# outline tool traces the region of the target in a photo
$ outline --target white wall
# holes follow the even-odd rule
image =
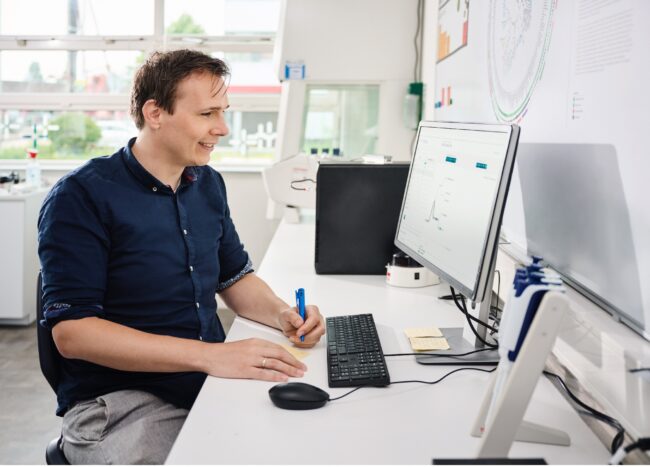
[[[229,204],[232,217],[241,240],[250,256],[256,269],[258,269],[265,253],[279,223],[279,220],[270,220],[266,219],[267,196],[264,187],[261,173],[222,172],[226,183]]]
[[[408,160],[410,156],[410,145],[414,132],[404,127],[402,123],[402,102],[409,83],[417,79],[414,74],[415,53],[413,38],[416,30],[417,0],[284,0],[279,32],[274,57],[279,78],[284,80],[284,66],[287,61],[302,61],[305,66],[305,81],[283,82],[283,96],[281,105],[279,126],[283,131],[277,146],[278,159],[288,158],[297,152],[303,123],[302,118],[304,106],[305,83],[334,84],[378,84],[380,88],[380,101],[378,138],[376,152],[391,155],[398,160]]]
[[[283,80],[285,60],[303,60],[306,72],[306,79],[324,81],[412,80],[415,55],[413,40],[416,28],[417,0],[285,0],[276,44],[275,57],[278,75]]]
[[[422,73],[422,80],[424,84],[424,93],[423,120],[434,120],[435,69],[437,53],[438,39],[438,20],[439,0],[425,0],[425,6],[423,26]]]

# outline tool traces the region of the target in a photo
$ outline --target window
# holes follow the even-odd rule
[[[105,35],[154,35],[154,0],[5,0],[1,0],[0,5],[0,34],[14,36],[60,36],[69,34],[82,36]]]
[[[273,54],[269,52],[267,53],[213,53],[212,55],[225,61],[228,65],[231,71],[230,84],[231,92],[244,93],[248,92],[279,93],[280,88],[280,84],[276,75],[273,69]]]
[[[168,34],[205,34],[213,36],[234,35],[272,35],[276,32],[279,19],[279,0],[239,0],[235,1],[221,0],[165,0],[165,28]]]
[[[129,93],[131,82],[136,68],[144,60],[144,53],[136,51],[73,51],[15,51],[0,51],[0,92],[64,93],[68,92],[87,93]]]
[[[338,149],[341,155],[347,159],[352,159],[375,152],[377,137],[379,94],[379,85],[330,85],[326,86],[310,85],[307,89],[303,128],[302,150],[308,154],[314,150],[319,153],[327,152],[331,154]]]
[[[128,114],[130,88],[135,71],[151,51],[179,48],[195,48],[225,60],[231,68],[229,95],[231,109],[226,113],[231,133],[222,139],[213,153],[213,160],[219,162],[270,161],[274,154],[280,86],[272,65],[273,42],[278,24],[280,0],[57,0],[1,0],[0,5],[0,159],[24,159],[26,149],[36,146],[42,159],[83,159],[112,153],[138,133]]]
[[[277,118],[277,112],[248,112],[234,111],[226,114],[230,134],[219,140],[218,153],[220,158],[225,161],[234,162],[243,158],[247,159],[272,161],[274,156],[274,149],[277,136],[275,125]]]
[[[138,133],[127,111],[60,111],[38,110],[1,110],[2,131],[0,135],[0,159],[15,159],[24,157],[27,148],[37,147],[40,159],[55,159],[86,158],[111,154],[118,148],[124,145],[127,140]]]

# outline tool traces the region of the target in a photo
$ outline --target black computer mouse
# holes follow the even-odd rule
[[[309,384],[297,382],[292,382],[275,385],[269,391],[269,397],[276,406],[283,409],[294,410],[308,410],[322,407],[329,401],[329,394],[323,390],[315,386]]]

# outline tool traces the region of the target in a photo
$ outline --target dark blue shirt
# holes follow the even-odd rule
[[[133,138],[127,146],[111,156],[95,158],[64,177],[54,186],[45,200],[39,218],[39,253],[42,269],[44,300],[44,318],[41,324],[51,328],[62,320],[98,317],[149,333],[222,343],[226,336],[216,313],[216,293],[228,287],[253,270],[249,258],[241,243],[231,219],[222,175],[208,166],[186,168],[176,193],[145,170],[132,153]],[[57,391],[58,405],[57,414],[61,415],[76,402],[121,389],[138,389],[148,391],[180,407],[190,409],[205,379],[205,374],[191,372],[173,373],[125,372],[74,359],[63,359],[61,381]]]

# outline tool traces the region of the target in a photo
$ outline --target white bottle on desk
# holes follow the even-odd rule
[[[30,149],[27,151],[28,159],[25,171],[26,184],[32,188],[37,189],[41,187],[41,170],[40,165],[37,159],[38,150],[34,149]]]

